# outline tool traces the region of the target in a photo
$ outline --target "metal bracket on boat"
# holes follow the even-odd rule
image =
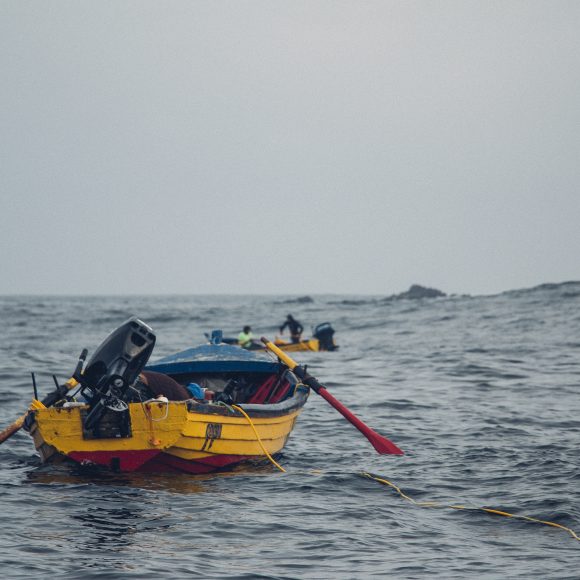
[[[213,330],[211,334],[210,343],[214,345],[218,345],[222,343],[223,337],[223,331],[221,330]]]
[[[129,408],[127,403],[119,398],[114,396],[106,396],[102,398],[103,404],[105,408],[110,410],[114,412],[123,412],[128,410]]]

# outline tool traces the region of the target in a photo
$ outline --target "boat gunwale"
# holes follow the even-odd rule
[[[252,418],[273,418],[285,416],[304,406],[308,399],[310,390],[306,385],[298,384],[291,396],[277,403],[234,403],[244,411]],[[130,403],[129,406],[148,406],[153,405],[161,407],[165,405],[185,405],[189,414],[202,415],[216,415],[240,418],[244,417],[243,413],[231,406],[199,402],[194,399],[190,399],[182,401],[171,401],[164,403],[154,400]],[[70,414],[73,409],[77,408],[81,412],[91,407],[87,404],[76,407],[50,407],[49,409],[56,411],[58,415],[65,412]],[[35,415],[45,410],[44,409],[34,411]]]
[[[294,411],[303,407],[308,399],[310,389],[304,385],[297,385],[293,395],[277,403],[269,404],[261,404],[243,403],[235,404],[242,409],[252,418],[273,418],[287,415]],[[200,403],[193,400],[187,400],[188,412],[195,414],[204,414],[243,417],[241,412],[231,406]]]

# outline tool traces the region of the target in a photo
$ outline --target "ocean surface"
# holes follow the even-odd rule
[[[295,355],[334,395],[365,422],[406,450],[404,457],[378,455],[363,436],[313,392],[279,461],[288,472],[282,473],[267,462],[211,476],[89,473],[75,467],[42,465],[29,436],[21,431],[0,446],[0,569],[3,578],[428,578],[580,578],[580,542],[564,529],[479,511],[450,509],[448,505],[491,508],[554,523],[580,533],[580,282],[536,287],[489,296],[452,296],[432,299],[392,300],[382,296],[236,296],[0,297],[0,428],[4,428],[25,411],[33,395],[30,372],[35,370],[41,398],[53,389],[52,374],[68,379],[84,346],[91,354],[108,333],[134,314],[154,328],[158,341],[151,360],[204,342],[204,333],[220,327],[226,335],[236,335],[244,324],[251,324],[255,335],[273,338],[286,315],[291,312],[307,328],[329,320],[335,329],[339,351]],[[416,502],[437,502],[438,508],[415,505],[392,488],[361,476],[364,471],[390,481]]]

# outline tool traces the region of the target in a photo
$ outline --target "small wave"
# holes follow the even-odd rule
[[[462,364],[447,373],[451,376],[460,377],[469,377],[475,375],[480,375],[489,378],[505,379],[510,380],[526,379],[527,375],[516,373],[511,373],[475,364]]]
[[[354,306],[358,307],[359,306],[365,306],[371,304],[376,304],[376,300],[367,300],[357,299],[359,300],[351,299],[344,299],[346,300],[334,301],[329,301],[328,304],[331,305]]]
[[[296,297],[298,298],[292,298],[280,301],[275,301],[274,304],[284,305],[287,304],[310,304],[314,302],[314,300],[312,297],[305,295],[307,296]]]

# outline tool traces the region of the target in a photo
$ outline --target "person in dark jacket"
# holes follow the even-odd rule
[[[301,335],[303,331],[303,327],[300,322],[293,318],[292,314],[288,314],[286,320],[280,328],[280,333],[283,334],[286,327],[288,327],[290,334],[292,343],[298,343],[301,339]]]

